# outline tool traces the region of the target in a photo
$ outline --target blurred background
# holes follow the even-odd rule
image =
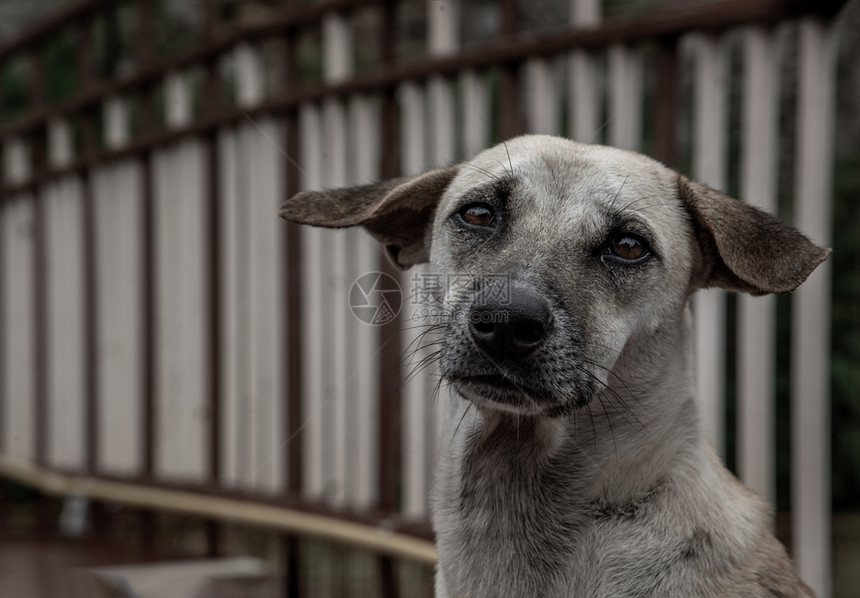
[[[363,232],[298,229],[276,219],[279,203],[298,190],[368,182],[417,172],[470,157],[486,146],[524,132],[550,133],[637,150],[789,221],[835,253],[794,295],[752,299],[718,291],[701,292],[694,300],[703,424],[725,461],[742,480],[777,506],[773,526],[818,596],[860,596],[860,163],[860,2],[837,0],[477,0],[4,0],[0,10],[0,596],[431,596],[434,556],[427,504],[442,416],[439,383],[412,272],[398,273]],[[381,326],[368,325],[350,311],[350,288],[360,276],[378,270],[397,278],[403,293],[398,318]]]

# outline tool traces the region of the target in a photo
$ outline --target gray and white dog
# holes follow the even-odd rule
[[[545,136],[523,136],[487,150],[469,162],[423,174],[355,188],[301,193],[284,203],[279,215],[289,220],[324,227],[363,226],[384,245],[393,261],[402,268],[429,261],[434,272],[474,282],[448,288],[445,297],[452,317],[441,327],[440,373],[453,389],[433,500],[439,559],[436,581],[436,597],[484,598],[662,596],[697,597],[811,596],[771,531],[771,509],[727,471],[702,433],[696,400],[689,301],[694,290],[713,286],[755,294],[786,293],[796,288],[830,253],[774,217],[695,182],[640,154]],[[485,274],[503,275],[511,282],[507,293],[490,292],[482,282]]]

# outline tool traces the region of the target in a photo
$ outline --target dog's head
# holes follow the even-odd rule
[[[686,178],[647,157],[635,153],[545,136],[524,136],[486,150],[471,161],[418,176],[347,189],[300,193],[283,204],[279,215],[289,220],[323,227],[363,226],[384,245],[393,261],[403,269],[426,261],[448,282],[444,297],[449,315],[442,341],[441,370],[463,397],[488,408],[525,414],[561,415],[590,402],[597,390],[649,379],[666,359],[689,296],[697,288],[714,286],[757,294],[791,292],[830,254],[772,216]],[[615,373],[622,362],[626,381]]]

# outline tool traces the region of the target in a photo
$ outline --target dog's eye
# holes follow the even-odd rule
[[[613,257],[622,262],[629,263],[633,263],[641,261],[648,257],[650,253],[646,242],[636,235],[629,233],[622,233],[615,236],[611,241],[606,251]]]
[[[484,227],[495,226],[495,216],[493,208],[487,204],[481,203],[472,203],[465,206],[459,211],[459,215],[463,222],[471,226]]]

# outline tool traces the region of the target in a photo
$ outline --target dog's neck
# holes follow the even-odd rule
[[[649,353],[647,363],[631,363],[629,355],[642,354],[635,345],[623,353],[604,389],[587,405],[568,415],[552,418],[521,416],[480,408],[454,395],[443,439],[442,469],[448,459],[456,469],[458,463],[469,469],[484,463],[490,468],[494,462],[504,469],[497,475],[516,474],[517,469],[533,472],[545,467],[556,468],[559,461],[567,463],[565,481],[568,496],[588,497],[590,501],[605,496],[633,501],[652,492],[679,462],[698,461],[703,458],[692,376],[692,333],[689,314],[685,312],[680,323],[668,328],[677,337],[666,341],[664,355]]]
[[[592,530],[600,523],[629,525],[636,530],[641,513],[652,512],[682,495],[696,503],[703,495],[720,493],[725,485],[721,468],[700,433],[691,377],[689,316],[676,329],[681,336],[664,345],[676,347],[649,364],[647,377],[625,380],[626,388],[614,387],[569,416],[550,418],[517,416],[476,408],[474,404],[453,395],[443,437],[433,500],[434,519],[441,565],[456,587],[470,588],[474,595],[555,595],[547,587],[577,587],[576,571],[587,571],[602,552],[620,547],[597,539]],[[725,516],[715,512],[730,502],[717,495],[713,511],[702,515],[717,520]],[[700,517],[697,509],[682,509],[692,517]],[[626,408],[616,404],[623,390]],[[583,595],[594,595],[594,589],[583,586]],[[525,556],[524,545],[536,551]],[[696,527],[696,521],[678,525]]]

